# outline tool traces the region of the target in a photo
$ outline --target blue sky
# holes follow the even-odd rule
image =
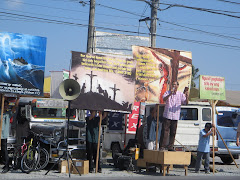
[[[160,4],[160,9],[166,9],[158,12],[159,19],[157,29],[157,47],[181,50],[192,51],[193,65],[201,70],[199,74],[225,77],[226,85],[226,90],[240,90],[239,72],[240,62],[240,17],[240,2],[236,0],[228,0],[236,3],[223,2],[225,0],[160,0],[161,3],[170,4],[179,4],[192,7],[213,9],[215,12],[229,14],[235,17],[210,13],[189,8],[178,7],[174,6],[167,9],[168,5]],[[89,9],[88,0],[85,6],[79,3],[80,0],[0,0],[0,31],[27,34],[35,36],[47,37],[47,47],[45,69],[45,75],[49,75],[49,71],[60,71],[64,69],[69,69],[71,56],[71,51],[75,51],[86,52],[87,36],[87,29]],[[148,36],[149,31],[144,21],[139,24],[139,19],[150,17],[150,7],[144,2],[133,0],[96,0],[96,11],[95,20],[96,30],[116,33],[120,33],[132,35],[139,35],[136,33],[127,33],[122,31],[140,32],[142,36]],[[106,30],[99,28],[102,27],[115,29],[120,31]],[[216,43],[211,46],[202,43]],[[125,10],[125,12],[116,10],[117,9]],[[193,40],[197,43],[189,42]],[[175,39],[180,38],[184,40]]]

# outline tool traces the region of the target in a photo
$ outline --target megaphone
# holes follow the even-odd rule
[[[59,92],[63,99],[67,100],[71,100],[70,101],[75,99],[79,96],[80,92],[80,86],[78,82],[72,79],[67,79],[65,80],[60,84],[59,88]]]

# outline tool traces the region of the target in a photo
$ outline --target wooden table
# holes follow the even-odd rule
[[[185,176],[187,176],[188,168],[189,164],[190,166],[191,158],[191,152],[175,151],[164,151],[150,150],[146,150],[145,148],[144,153],[144,160],[146,163],[146,168],[147,168],[149,164],[155,164],[156,166],[160,165],[163,172],[163,176],[165,176],[167,171],[167,174],[169,174],[169,168],[174,165],[183,165],[183,166],[185,170]]]

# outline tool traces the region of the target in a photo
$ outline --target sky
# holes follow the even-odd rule
[[[240,83],[239,79],[240,65],[240,2],[237,0],[160,0],[158,15],[156,47],[188,51],[192,51],[192,61],[194,66],[199,69],[199,75],[221,76],[225,78],[226,90],[231,90],[240,91]],[[69,70],[71,62],[71,51],[86,52],[87,46],[87,40],[89,9],[89,1],[71,0],[0,0],[0,32],[9,32],[27,34],[35,36],[47,37],[47,44],[45,68],[45,76],[49,76],[51,71],[56,71]],[[144,36],[149,37],[149,31],[145,22],[139,22],[139,20],[150,16],[150,8],[148,4],[141,0],[96,0],[95,19],[96,30],[100,31],[138,36]]]

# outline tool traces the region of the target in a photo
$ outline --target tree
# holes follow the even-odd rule
[[[194,81],[198,79],[200,75],[198,75],[199,70],[197,67],[196,69],[194,65],[192,65],[192,74],[191,83],[191,87],[196,87],[196,83]]]

